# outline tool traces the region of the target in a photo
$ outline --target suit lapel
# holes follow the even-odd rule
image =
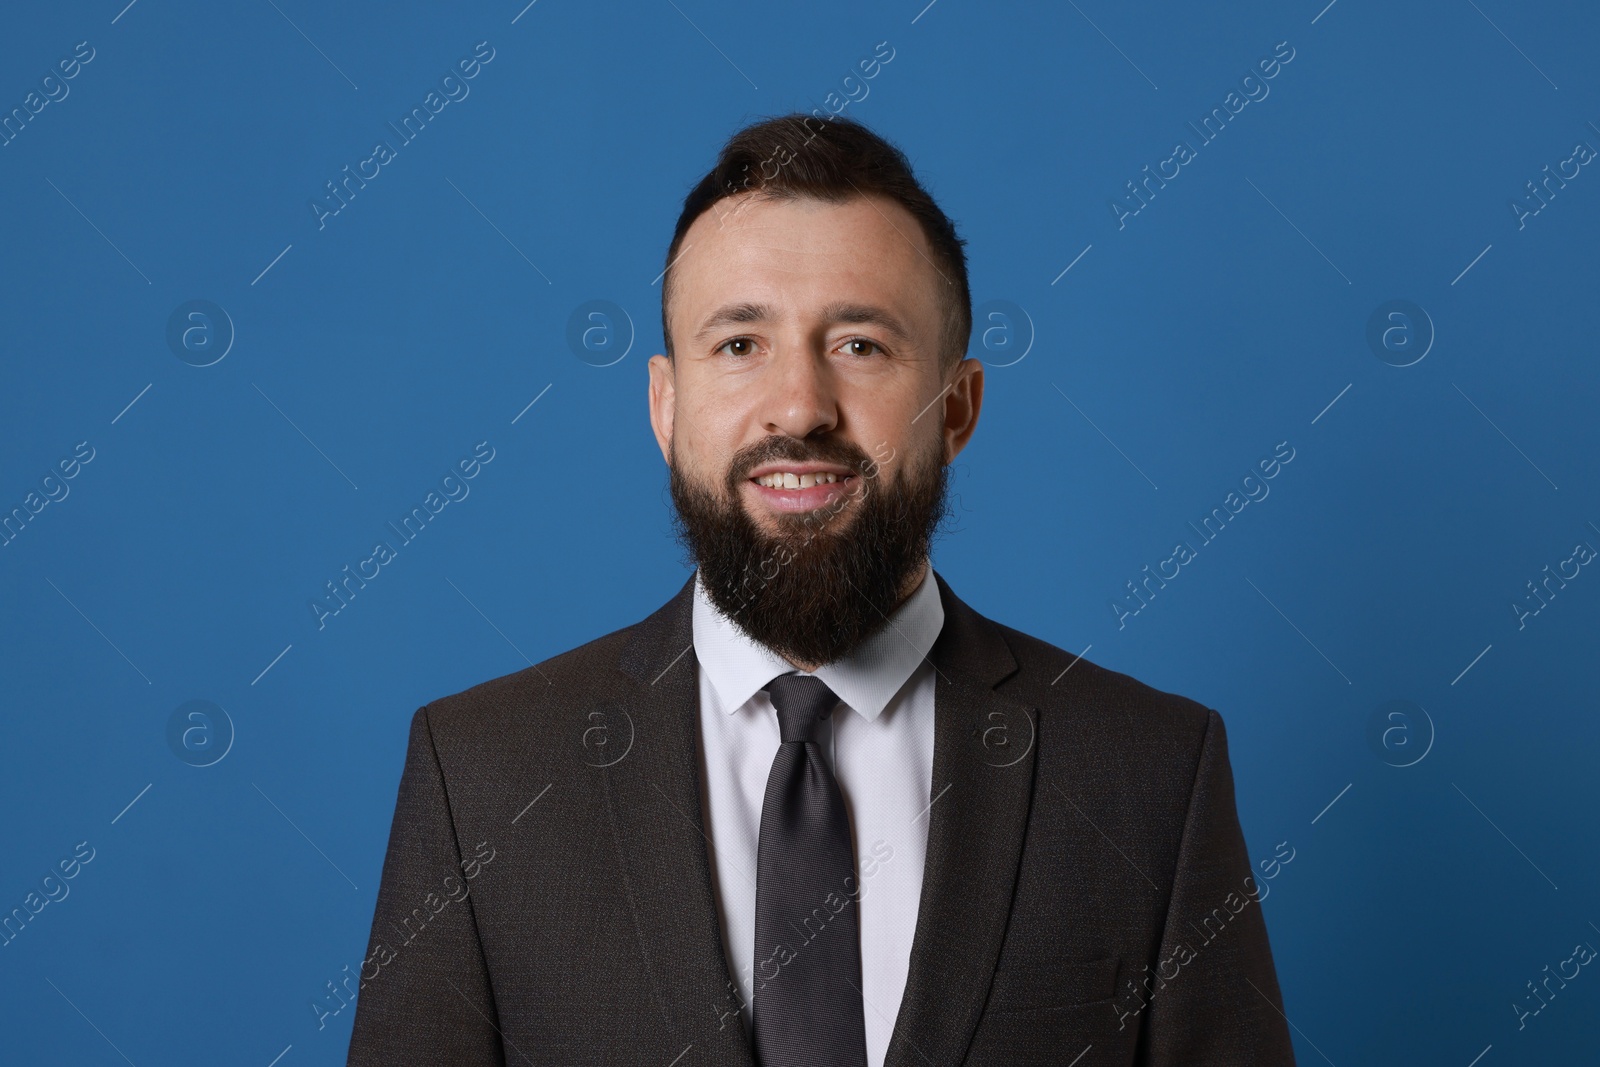
[[[1032,793],[1037,716],[1035,709],[999,696],[992,687],[1016,670],[1015,661],[996,627],[956,598],[945,581],[936,573],[946,622],[928,658],[936,666],[934,759],[927,856],[906,986],[884,1067],[915,1067],[962,1062],[978,1023],[1006,930]]]
[[[672,600],[637,626],[622,655],[621,667],[636,683],[619,707],[628,714],[617,729],[631,729],[632,744],[626,756],[601,771],[608,810],[657,1009],[662,1016],[670,1057],[694,1049],[684,1063],[753,1067],[752,1053],[738,1011],[738,999],[726,961],[713,885],[701,805],[698,765],[698,681],[692,638],[693,577]]]

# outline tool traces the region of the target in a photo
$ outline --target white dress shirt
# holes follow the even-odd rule
[[[917,590],[889,616],[889,624],[848,657],[814,671],[842,701],[815,736],[833,772],[850,816],[860,891],[858,901],[867,1059],[870,1067],[882,1067],[905,986],[923,879],[930,803],[934,738],[934,671],[926,657],[943,625],[944,613],[930,563]],[[752,1019],[757,856],[763,803],[770,770],[781,741],[776,712],[762,686],[795,668],[772,650],[753,641],[711,603],[697,574],[693,612],[693,641],[697,659],[704,810],[723,932],[748,1034]]]

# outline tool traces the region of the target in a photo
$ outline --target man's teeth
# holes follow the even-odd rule
[[[802,489],[812,487],[816,485],[837,482],[841,476],[830,473],[814,473],[797,474],[790,472],[780,472],[762,476],[756,479],[757,483],[765,487],[788,489]]]

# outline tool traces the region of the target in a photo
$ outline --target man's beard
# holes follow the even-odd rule
[[[753,639],[792,661],[813,666],[831,663],[847,655],[885,626],[909,580],[928,557],[933,536],[947,512],[948,467],[942,463],[938,439],[924,456],[894,457],[880,464],[849,442],[772,436],[739,451],[729,464],[720,495],[684,476],[674,454],[668,458],[677,537],[697,565],[710,601]],[[755,466],[776,461],[835,463],[848,467],[856,475],[849,488],[809,514],[773,514],[782,531],[769,535],[753,521],[742,503],[742,488]]]

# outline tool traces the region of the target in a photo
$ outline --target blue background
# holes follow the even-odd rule
[[[1600,979],[1585,971],[1520,1029],[1513,1004],[1584,941],[1600,945],[1594,774],[1600,577],[1587,565],[1535,616],[1511,608],[1581,540],[1600,547],[1594,249],[1600,177],[1589,164],[1520,225],[1510,203],[1583,142],[1600,147],[1596,15],[1553,3],[974,4],[970,2],[752,5],[714,1],[307,5],[303,0],[115,0],[13,11],[0,41],[0,112],[16,107],[84,39],[95,56],[0,152],[5,284],[0,289],[0,509],[15,509],[84,440],[95,455],[1,550],[4,745],[0,750],[0,913],[17,907],[81,840],[95,855],[0,953],[5,1059],[93,1064],[342,1064],[354,1008],[319,1021],[310,1004],[363,956],[411,713],[420,705],[637,621],[670,596],[689,573],[671,535],[665,471],[646,422],[644,361],[661,347],[657,277],[683,196],[743,122],[824,103],[881,40],[895,53],[845,111],[901,145],[969,243],[977,355],[991,362],[980,430],[956,464],[957,521],[934,558],[959,595],[983,613],[1223,713],[1251,856],[1293,848],[1264,905],[1300,1063],[1493,1064],[1593,1061]],[[323,629],[307,606],[483,440],[495,459]],[[337,214],[318,220],[309,205],[484,40],[495,58]],[[1119,619],[1111,604],[1285,440],[1295,459],[1136,615]],[[1283,40],[1295,58],[1134,216],[1110,206]],[[168,318],[191,299],[221,306],[235,336],[220,362],[167,342]],[[1432,344],[1412,366],[1366,338],[1373,311],[1398,298],[1422,307],[1404,339]],[[610,348],[573,350],[568,319],[591,299],[618,305]],[[198,699],[222,708],[186,748],[168,742],[174,709]]]

